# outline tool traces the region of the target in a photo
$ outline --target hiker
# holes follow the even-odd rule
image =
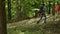
[[[42,19],[44,17],[45,17],[44,20],[45,25],[46,23],[46,14],[45,13],[46,9],[45,4],[41,4],[43,5],[41,6],[39,11],[40,15],[40,18],[37,22],[38,25],[39,23]]]
[[[60,13],[60,4],[59,3],[55,6],[56,16],[57,17]]]

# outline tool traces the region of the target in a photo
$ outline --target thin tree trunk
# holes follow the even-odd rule
[[[11,21],[11,0],[8,0],[8,20]]]
[[[54,0],[53,7],[53,11],[52,12],[54,16],[55,14],[55,0]]]
[[[16,0],[16,21],[19,21],[20,17],[19,7],[19,3],[18,0]]]
[[[0,0],[0,34],[7,34],[6,22],[6,16],[5,5],[5,0]]]
[[[48,14],[51,14],[51,1],[49,1],[49,6],[48,4],[49,8],[48,6],[49,9]]]
[[[53,8],[52,12],[53,16],[53,21],[55,21],[55,17],[54,19],[55,15],[55,0],[52,1],[54,1],[53,4]]]
[[[36,9],[35,14],[34,18],[35,17],[38,17],[38,12],[37,14],[38,11]],[[36,7],[34,8],[38,8],[38,3],[36,2],[34,6]]]

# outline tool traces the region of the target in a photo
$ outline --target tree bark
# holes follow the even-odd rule
[[[53,7],[52,14],[55,15],[55,0],[53,0],[54,2],[53,3]]]
[[[8,0],[8,19],[10,22],[11,18],[11,0]]]
[[[19,3],[18,0],[16,0],[16,21],[19,21],[20,17],[19,7]]]
[[[5,5],[5,0],[0,0],[0,34],[7,34],[6,22],[6,16]]]
[[[49,12],[47,13],[51,14],[51,11],[50,13],[51,9],[51,5],[49,0]]]
[[[53,4],[53,8],[52,12],[53,16],[53,21],[55,21],[55,0],[52,1],[54,1]]]

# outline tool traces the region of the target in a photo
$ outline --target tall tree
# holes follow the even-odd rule
[[[51,14],[50,10],[51,12],[51,6],[50,2],[52,1],[49,1],[49,6],[48,4],[49,8],[48,14]]]
[[[6,22],[6,16],[5,5],[5,0],[0,0],[0,34],[7,34]]]
[[[53,7],[52,14],[55,15],[55,0],[53,0]]]
[[[53,8],[52,13],[53,17],[53,21],[55,21],[55,17],[54,19],[55,15],[55,0],[52,1],[54,1],[53,4]]]
[[[19,21],[20,17],[19,6],[19,2],[20,1],[16,0],[16,20]]]
[[[11,18],[11,0],[8,0],[8,19],[10,22]]]
[[[35,16],[33,17],[38,17],[38,12],[39,11],[35,10]],[[34,5],[36,9],[37,7],[38,9],[38,3],[36,1]]]

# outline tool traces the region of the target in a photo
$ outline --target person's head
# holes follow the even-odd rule
[[[45,4],[42,4],[42,6],[45,6]]]

